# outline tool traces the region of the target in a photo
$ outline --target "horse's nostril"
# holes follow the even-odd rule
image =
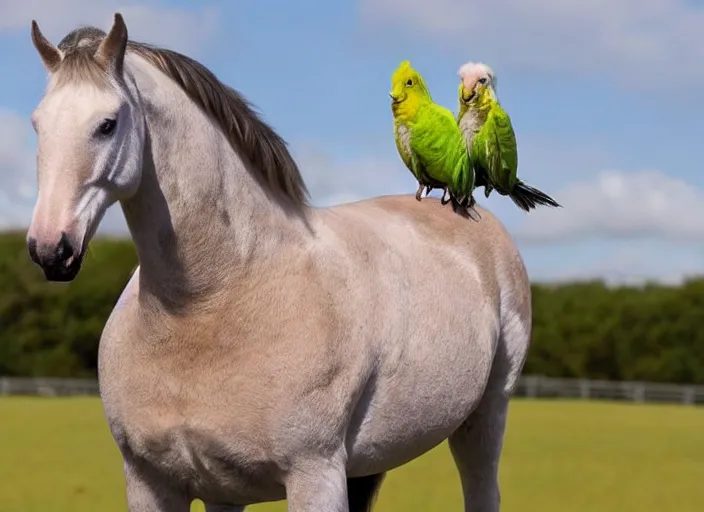
[[[29,237],[27,241],[27,245],[28,251],[30,258],[34,263],[38,263],[37,246],[37,241],[34,237]]]
[[[55,257],[57,262],[64,262],[70,258],[73,254],[73,248],[67,234],[62,231],[60,240],[56,248]]]

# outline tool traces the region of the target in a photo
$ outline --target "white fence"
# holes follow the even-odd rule
[[[98,381],[93,379],[72,379],[50,378],[28,378],[0,377],[0,396],[17,395],[54,396],[75,396],[86,395],[91,396],[99,394]]]
[[[637,382],[620,382],[579,379],[562,379],[537,376],[523,376],[518,384],[513,396],[533,398],[569,398],[611,400],[642,402],[653,402],[676,403],[690,405],[704,405],[704,386],[699,386]],[[96,396],[99,392],[97,380],[87,379],[24,378],[0,377],[0,395],[71,396],[85,395]]]
[[[645,402],[679,403],[689,405],[704,405],[704,386],[683,385],[645,382],[588,380],[584,379],[570,379],[550,378],[539,376],[523,376],[513,395],[532,398],[572,398]]]

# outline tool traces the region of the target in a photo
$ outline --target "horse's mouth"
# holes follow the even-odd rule
[[[63,264],[59,264],[43,267],[42,267],[46,280],[52,282],[69,282],[73,281],[81,270],[83,258],[85,253],[81,252],[78,256],[73,256],[66,260]]]

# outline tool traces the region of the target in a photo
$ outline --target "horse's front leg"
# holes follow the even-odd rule
[[[349,512],[347,493],[346,470],[346,458],[343,454],[332,458],[322,459],[311,459],[295,464],[285,481],[288,512],[310,512],[314,511],[327,512]]]
[[[126,484],[128,512],[190,512],[190,499],[183,493],[171,487],[151,470],[125,461],[124,470]]]

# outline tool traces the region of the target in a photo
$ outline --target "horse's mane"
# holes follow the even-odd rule
[[[139,42],[128,41],[127,51],[141,56],[176,82],[192,100],[219,125],[236,151],[241,151],[253,165],[255,177],[274,194],[290,201],[297,207],[307,206],[308,191],[297,164],[287,148],[286,141],[264,122],[246,99],[238,92],[222,82],[202,64],[180,53]],[[92,57],[106,32],[94,27],[80,27],[67,34],[58,45],[64,56],[56,76],[58,80],[89,80],[99,85],[105,85],[108,75]]]

